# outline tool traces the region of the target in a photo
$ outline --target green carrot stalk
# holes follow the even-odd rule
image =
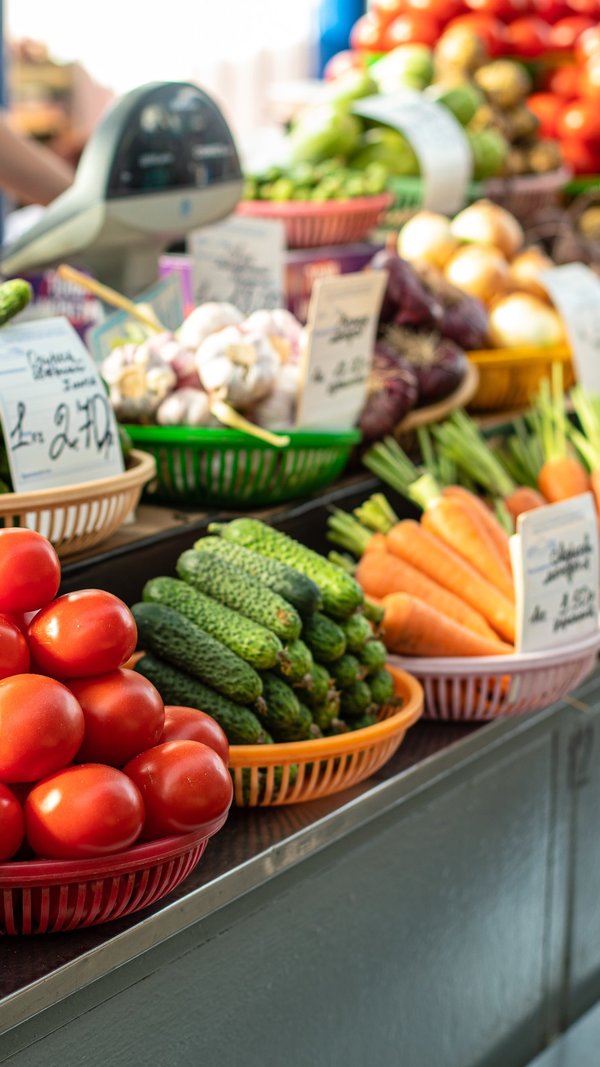
[[[380,493],[373,495],[362,505],[354,509],[353,514],[362,524],[373,531],[385,534],[398,522],[399,518],[384,495]]]
[[[455,412],[447,421],[434,429],[434,435],[442,452],[450,458],[462,472],[492,495],[504,498],[510,495],[516,487],[514,482],[473,421],[463,412]]]
[[[600,470],[600,396],[587,394],[581,386],[577,385],[571,391],[570,398],[581,429],[569,424],[568,433],[572,442],[588,467],[590,471]]]
[[[363,461],[366,467],[379,478],[398,492],[406,497],[408,486],[418,478],[422,470],[416,467],[392,437],[386,437],[383,441],[372,446],[364,456]]]
[[[369,542],[374,535],[371,531],[365,528],[356,518],[340,509],[334,509],[328,518],[327,527],[327,539],[359,559],[363,555]]]
[[[328,558],[330,562],[344,570],[347,573],[353,576],[355,574],[357,563],[350,555],[333,550],[328,553]]]

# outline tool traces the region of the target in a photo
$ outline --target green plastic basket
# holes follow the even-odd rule
[[[129,425],[125,428],[135,444],[154,456],[157,467],[157,479],[146,488],[146,499],[162,503],[176,503],[195,506],[215,506],[238,510],[281,504],[323,489],[340,475],[347,463],[353,448],[361,439],[360,431],[353,429],[341,432],[313,431],[290,431],[290,444],[284,448],[278,448],[235,430]]]

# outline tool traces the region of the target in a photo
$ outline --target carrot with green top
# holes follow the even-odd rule
[[[600,515],[600,396],[588,393],[578,384],[571,390],[570,398],[579,423],[579,428],[567,422],[567,432],[572,442],[589,470],[590,488],[593,493],[597,509]]]
[[[404,593],[396,593],[384,598],[383,602],[385,611],[382,632],[384,642],[389,652],[409,656],[458,657],[493,656],[513,653],[512,647],[497,640],[490,640],[469,630],[443,614],[434,607],[422,600]]]
[[[542,438],[545,460],[538,476],[538,486],[548,502],[552,503],[567,500],[590,490],[590,481],[588,473],[577,457],[569,450],[567,434],[562,364],[554,363],[552,367],[551,387],[547,381],[542,382],[537,403],[542,425]]]

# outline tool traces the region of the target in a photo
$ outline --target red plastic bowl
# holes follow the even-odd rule
[[[169,893],[189,875],[201,858],[209,839],[220,830],[227,818],[227,813],[193,833],[165,838],[139,845],[109,857],[81,861],[35,860],[0,864],[0,933],[29,935],[69,931],[122,918],[154,903]]]
[[[282,221],[285,227],[288,249],[318,247],[338,244],[347,244],[363,240],[377,224],[385,211],[393,205],[393,195],[386,193],[375,196],[355,198],[346,200],[321,202],[301,201],[274,202],[270,201],[240,201],[235,212],[242,216]]]

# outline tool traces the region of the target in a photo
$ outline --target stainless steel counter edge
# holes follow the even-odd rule
[[[551,708],[532,717],[493,723],[469,737],[401,772],[388,780],[373,786],[368,792],[341,805],[338,809],[290,836],[285,840],[260,852],[252,858],[147,917],[142,916],[129,928],[0,1001],[0,1035],[17,1026],[182,931],[381,815],[442,781],[454,771],[458,763],[464,768],[485,749],[490,754],[503,743],[508,733],[511,737],[538,729],[555,710]]]

